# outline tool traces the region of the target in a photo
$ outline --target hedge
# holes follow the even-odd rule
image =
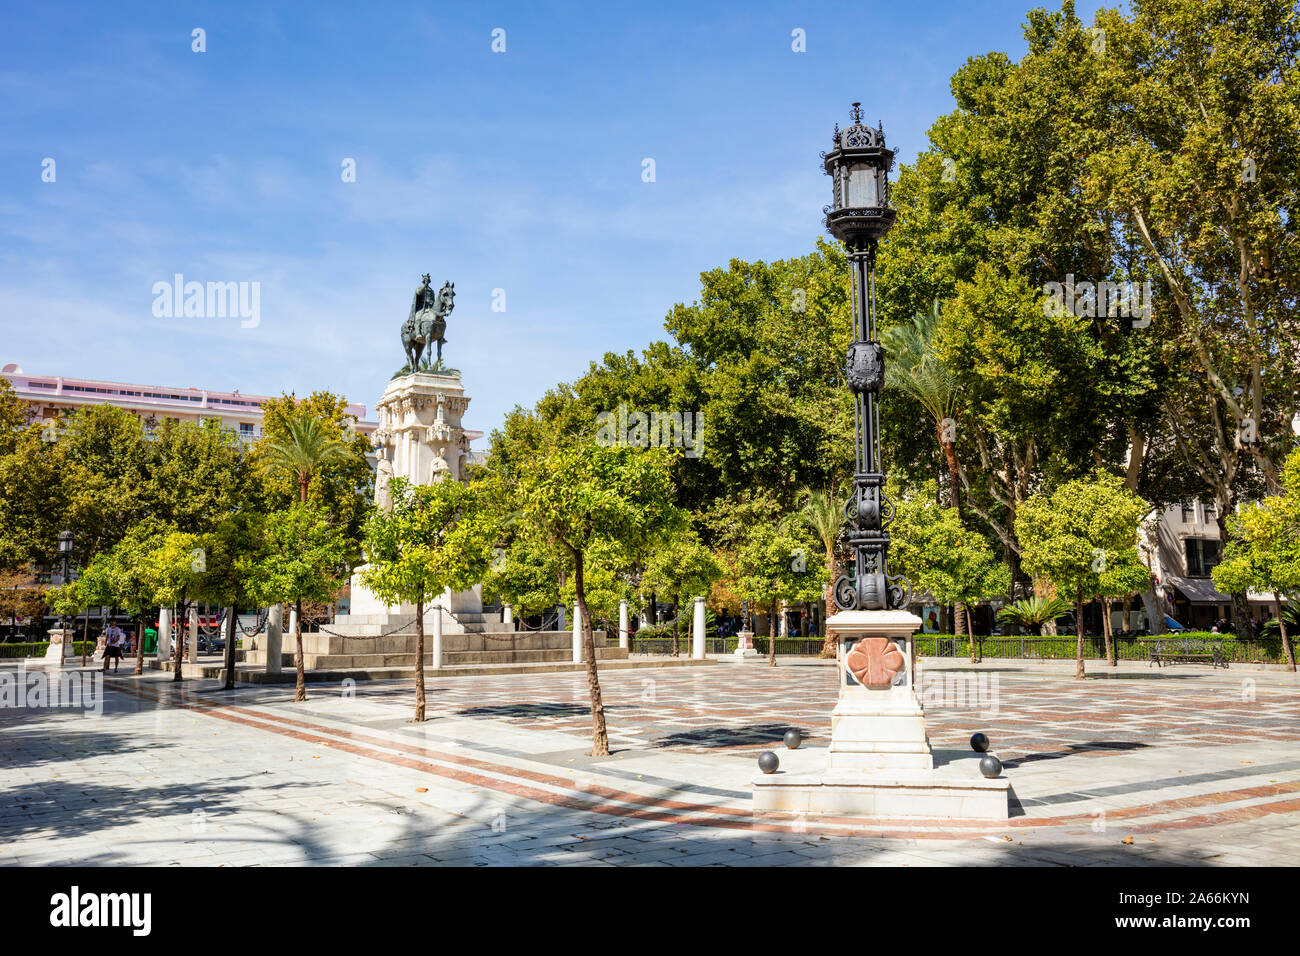
[[[43,657],[49,646],[49,641],[42,642],[22,643],[0,643],[0,659],[7,659],[37,657]],[[73,646],[76,655],[80,655],[84,647],[88,654],[94,652],[96,641],[76,641]]]

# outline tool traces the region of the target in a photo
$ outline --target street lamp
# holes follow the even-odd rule
[[[853,497],[846,503],[845,516],[851,528],[847,539],[855,551],[854,576],[842,575],[834,582],[833,597],[840,610],[904,608],[912,591],[905,577],[888,574],[888,526],[894,516],[894,506],[884,493],[880,448],[880,426],[877,395],[884,385],[884,355],[877,337],[874,269],[878,242],[892,227],[897,212],[889,207],[888,174],[893,164],[894,152],[886,147],[882,129],[862,125],[860,103],[852,103],[852,125],[842,131],[836,124],[832,151],[822,153],[824,168],[833,181],[832,203],[824,208],[826,226],[831,235],[845,244],[850,265],[855,335],[846,358],[846,376],[855,400],[855,436],[856,460]]]
[[[71,531],[65,530],[58,533],[57,542],[58,551],[62,561],[62,583],[66,585],[68,581],[70,556],[73,548],[73,536]],[[66,614],[60,614],[60,629],[66,629]]]

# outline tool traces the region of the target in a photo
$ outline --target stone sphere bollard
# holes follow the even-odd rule
[[[759,769],[765,774],[770,774],[775,773],[779,766],[779,759],[775,753],[768,751],[762,753],[758,759]]]
[[[802,741],[802,735],[797,729],[790,729],[783,735],[783,742],[788,749],[798,749]]]
[[[989,778],[997,778],[1001,773],[1003,768],[1001,762],[997,757],[987,753],[979,762],[979,768],[984,777]]]
[[[976,732],[970,739],[970,744],[973,750],[980,753],[985,753],[989,747],[989,739],[983,732]]]

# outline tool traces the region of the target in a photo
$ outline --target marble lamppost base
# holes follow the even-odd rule
[[[732,654],[738,658],[744,659],[758,656],[758,653],[753,643],[753,632],[746,629],[737,633],[738,645]]]
[[[753,779],[753,807],[756,812],[817,813],[884,818],[1008,819],[1009,782],[1004,778],[985,779],[978,770],[979,753],[968,759],[954,759],[936,768],[926,730],[924,709],[915,691],[912,642],[921,619],[905,611],[843,611],[827,620],[828,633],[836,637],[839,700],[832,714],[832,736],[823,770],[758,774]]]
[[[75,630],[70,628],[52,628],[49,632],[49,643],[45,654],[39,661],[39,666],[53,667],[80,666],[81,660],[75,649]]]

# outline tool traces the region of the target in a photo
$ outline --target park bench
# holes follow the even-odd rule
[[[1212,667],[1228,667],[1222,638],[1211,639],[1174,637],[1161,639],[1154,642],[1150,649],[1150,663],[1159,666],[1169,663],[1210,663]]]

